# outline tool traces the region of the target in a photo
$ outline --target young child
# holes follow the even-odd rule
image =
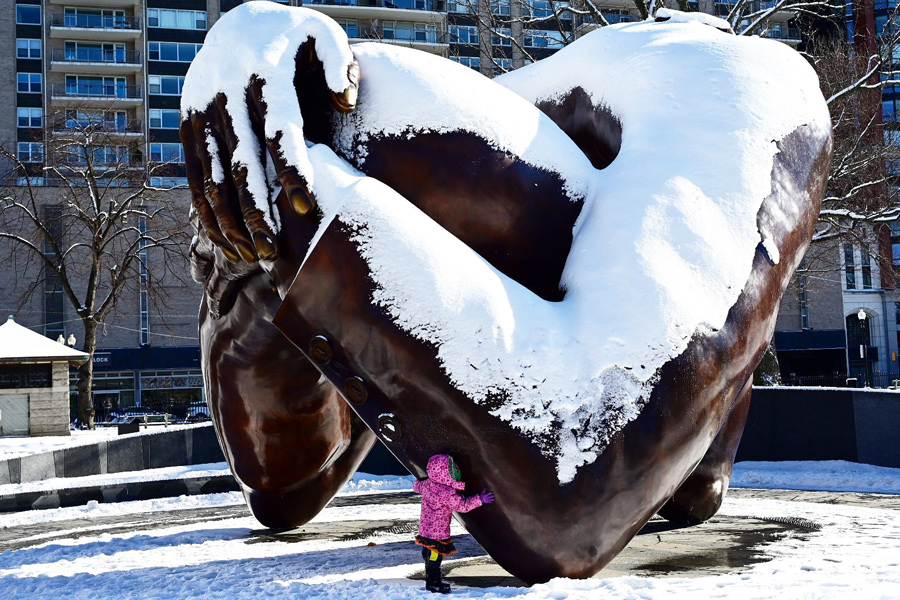
[[[467,512],[485,504],[491,504],[494,500],[493,494],[484,489],[480,494],[466,498],[457,492],[465,488],[460,472],[452,458],[446,455],[435,455],[430,458],[427,465],[428,478],[414,482],[413,490],[423,496],[422,501],[419,533],[415,538],[416,543],[422,547],[422,554],[426,564],[426,589],[431,592],[442,593],[450,593],[450,586],[441,579],[440,565],[444,556],[448,556],[457,551],[450,538],[450,520],[453,512]]]

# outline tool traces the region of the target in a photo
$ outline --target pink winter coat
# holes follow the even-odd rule
[[[446,455],[435,455],[430,458],[427,467],[428,479],[415,481],[413,487],[414,491],[423,495],[418,535],[437,540],[450,539],[450,521],[453,511],[468,512],[482,505],[482,501],[479,495],[466,498],[456,491],[465,489],[465,483],[453,480],[449,471],[450,457]]]

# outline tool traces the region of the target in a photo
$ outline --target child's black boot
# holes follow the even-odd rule
[[[426,588],[429,592],[446,594],[451,591],[450,585],[442,580],[440,565],[433,561],[429,561],[426,565]]]
[[[423,557],[425,560],[426,590],[433,593],[440,593],[445,594],[450,592],[450,585],[442,580],[440,568],[442,557],[436,552],[423,548]]]

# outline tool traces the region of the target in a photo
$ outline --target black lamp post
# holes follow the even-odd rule
[[[864,387],[868,387],[868,370],[867,351],[868,341],[866,333],[867,333],[867,314],[862,308],[857,312],[857,316],[860,322],[860,356],[863,360],[864,375],[863,373]]]

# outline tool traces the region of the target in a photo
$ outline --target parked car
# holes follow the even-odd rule
[[[163,423],[168,422],[173,423],[177,420],[173,415],[163,412],[158,411],[149,407],[139,406],[135,406],[117,410],[110,414],[110,423],[115,424],[129,421],[135,417],[146,423]]]
[[[201,400],[192,402],[189,404],[186,410],[186,416],[185,421],[187,422],[194,423],[207,421],[210,419],[209,414],[209,408],[206,402]]]

